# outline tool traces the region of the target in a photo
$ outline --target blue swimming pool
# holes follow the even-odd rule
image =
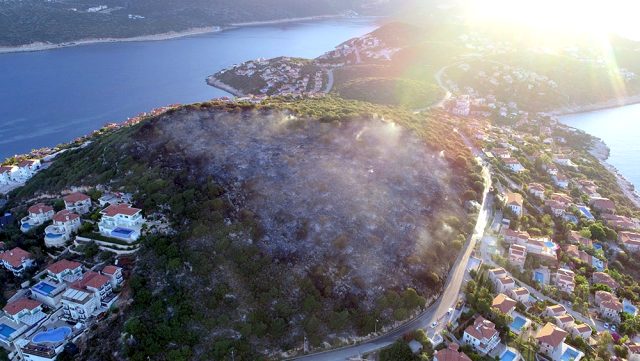
[[[11,334],[15,332],[16,330],[4,324],[0,324],[0,338],[7,340],[11,335]]]
[[[580,212],[582,214],[587,218],[590,220],[596,219],[594,217],[588,208],[584,206],[579,206],[578,209]]]
[[[130,238],[130,237],[134,232],[133,230],[125,228],[117,227],[119,228],[114,229],[111,233],[112,236],[122,238]]]
[[[67,327],[61,327],[47,331],[41,332],[35,335],[32,340],[33,343],[58,343],[64,341],[67,336],[72,332],[71,328]]]
[[[523,328],[526,323],[526,319],[520,316],[516,316],[512,322],[510,326],[513,329],[519,331]]]
[[[542,272],[534,271],[534,281],[538,282],[539,283],[544,283],[544,274],[540,273]]]
[[[512,351],[507,349],[501,356],[500,359],[500,361],[513,361],[516,357],[517,355]]]
[[[545,241],[545,246],[547,246],[547,247],[552,249],[555,250],[557,246],[553,241]]]
[[[568,347],[563,354],[561,358],[561,361],[570,361],[574,360],[579,356],[579,352],[576,350],[570,347]]]
[[[594,243],[593,245],[594,249],[598,250],[602,250],[603,248],[602,244],[598,243]]]
[[[46,237],[50,239],[59,238],[63,236],[62,234],[52,233],[46,233]]]
[[[23,229],[30,229],[31,227],[32,226],[28,223],[22,223],[21,226]]]
[[[55,290],[55,287],[45,282],[41,282],[31,288],[33,289],[32,290],[43,295],[47,296],[51,294],[51,292]]]

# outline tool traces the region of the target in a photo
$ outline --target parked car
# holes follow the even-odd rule
[[[605,323],[604,326],[605,329],[609,329],[609,324],[607,323]]]
[[[438,323],[439,322],[435,321],[431,324],[431,328],[435,328],[438,324]]]

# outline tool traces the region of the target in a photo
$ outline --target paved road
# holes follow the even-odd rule
[[[361,344],[295,358],[295,360],[316,361],[336,361],[345,360],[386,347],[394,342],[404,334],[422,328],[428,328],[433,321],[441,319],[445,315],[449,308],[454,307],[457,301],[466,271],[466,266],[478,240],[482,239],[489,220],[492,207],[492,197],[487,193],[491,185],[491,180],[488,169],[484,168],[483,173],[486,185],[482,205],[473,234],[467,242],[466,247],[456,260],[449,274],[443,294],[430,306],[414,320],[408,322],[394,330]]]
[[[334,85],[334,73],[333,69],[329,69],[327,72],[327,84],[325,89],[325,93],[329,93],[332,89]]]

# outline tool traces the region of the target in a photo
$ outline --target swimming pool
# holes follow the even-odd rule
[[[570,347],[568,347],[563,354],[561,358],[561,361],[570,361],[574,360],[579,356],[579,352],[576,350]]]
[[[6,339],[10,339],[9,338],[16,330],[4,324],[0,324],[0,338]]]
[[[544,283],[544,274],[540,273],[542,272],[534,271],[534,281],[538,282],[539,283]]]
[[[59,238],[63,236],[63,234],[55,233],[46,233],[46,237],[50,239],[52,239]]]
[[[545,241],[544,243],[546,247],[547,247],[553,250],[556,250],[557,246],[553,241]]]
[[[590,220],[596,219],[594,217],[588,208],[584,206],[579,206],[578,208],[581,213],[587,218]]]
[[[526,319],[520,316],[516,316],[510,326],[513,329],[519,331],[523,328],[526,323]]]
[[[513,361],[517,356],[514,352],[508,349],[500,356],[500,361]]]
[[[71,328],[67,327],[61,327],[47,331],[41,332],[35,335],[32,340],[33,343],[59,343],[65,340],[66,337],[72,332]]]
[[[111,234],[112,236],[120,238],[124,238],[129,239],[134,232],[133,230],[125,228],[119,227],[115,229],[111,232]]]
[[[598,243],[594,243],[593,245],[594,249],[598,250],[602,250],[603,248],[602,244]]]
[[[51,294],[56,288],[53,286],[45,282],[41,282],[31,288],[33,289],[32,290],[43,295],[47,296]]]

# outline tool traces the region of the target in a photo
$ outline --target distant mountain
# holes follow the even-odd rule
[[[83,1],[77,0],[57,1],[27,0],[0,0],[0,46],[17,46],[37,42],[60,43],[71,42],[84,39],[107,38],[123,38],[186,30],[191,28],[211,26],[223,26],[237,23],[317,16],[334,15],[349,13],[387,15],[396,11],[404,5],[416,0],[179,0],[93,0]]]

